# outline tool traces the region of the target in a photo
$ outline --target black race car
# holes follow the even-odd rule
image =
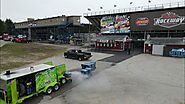
[[[81,61],[82,60],[87,60],[91,57],[92,57],[91,53],[87,52],[82,52],[82,50],[74,49],[70,49],[72,50],[68,50],[67,52],[64,52],[64,57],[67,58],[77,59]]]

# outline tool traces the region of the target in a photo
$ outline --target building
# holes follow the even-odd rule
[[[165,37],[161,38],[162,37],[158,38],[152,38],[146,41],[145,40],[144,47],[144,53],[147,53],[155,55],[169,56],[174,57],[185,57],[185,37],[183,38],[169,38]]]
[[[134,45],[143,44],[140,48],[144,48],[144,42],[147,38],[148,36],[151,37],[166,37],[170,38],[177,37],[185,37],[185,1],[181,2],[173,3],[171,3],[145,7],[143,6],[131,8],[112,10],[108,11],[93,12],[85,14],[84,13],[85,16],[92,24],[96,26],[99,31],[99,33],[105,36],[123,36],[127,35],[128,36],[134,41]]]
[[[95,48],[101,50],[101,49],[106,50],[122,51],[126,50],[129,46],[128,42],[129,43],[131,41],[127,35],[122,35],[124,36],[99,36],[95,38],[94,37],[95,44]]]
[[[92,30],[94,28],[88,24],[81,24],[80,20],[80,16],[67,16],[63,15],[61,16],[53,17],[49,18],[37,19],[36,20],[32,18],[28,18],[27,21],[15,23],[16,34],[23,34],[28,36],[31,40],[35,40],[35,41],[39,40],[40,41],[44,41],[50,39],[51,36],[54,40],[54,41],[61,40],[64,42],[69,41],[70,37],[74,35],[74,34],[83,33],[87,33],[89,32],[89,28],[90,26]]]

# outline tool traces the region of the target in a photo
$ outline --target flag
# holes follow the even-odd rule
[[[91,11],[91,9],[89,8],[86,10]]]

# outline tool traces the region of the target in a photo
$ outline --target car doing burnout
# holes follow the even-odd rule
[[[64,53],[64,57],[66,58],[70,58],[77,59],[81,61],[82,60],[87,60],[91,57],[92,57],[91,53],[87,52],[82,52],[82,50],[72,49],[73,50],[68,50],[68,51]]]

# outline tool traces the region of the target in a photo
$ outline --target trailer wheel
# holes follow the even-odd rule
[[[63,56],[66,58],[68,58],[68,56],[66,55]]]
[[[54,91],[57,91],[61,88],[60,87],[57,83],[54,87]]]
[[[61,81],[62,84],[65,84],[66,83],[66,79],[64,78],[62,78]]]
[[[50,95],[53,91],[52,87],[48,87],[47,91],[46,89],[46,94]]]

